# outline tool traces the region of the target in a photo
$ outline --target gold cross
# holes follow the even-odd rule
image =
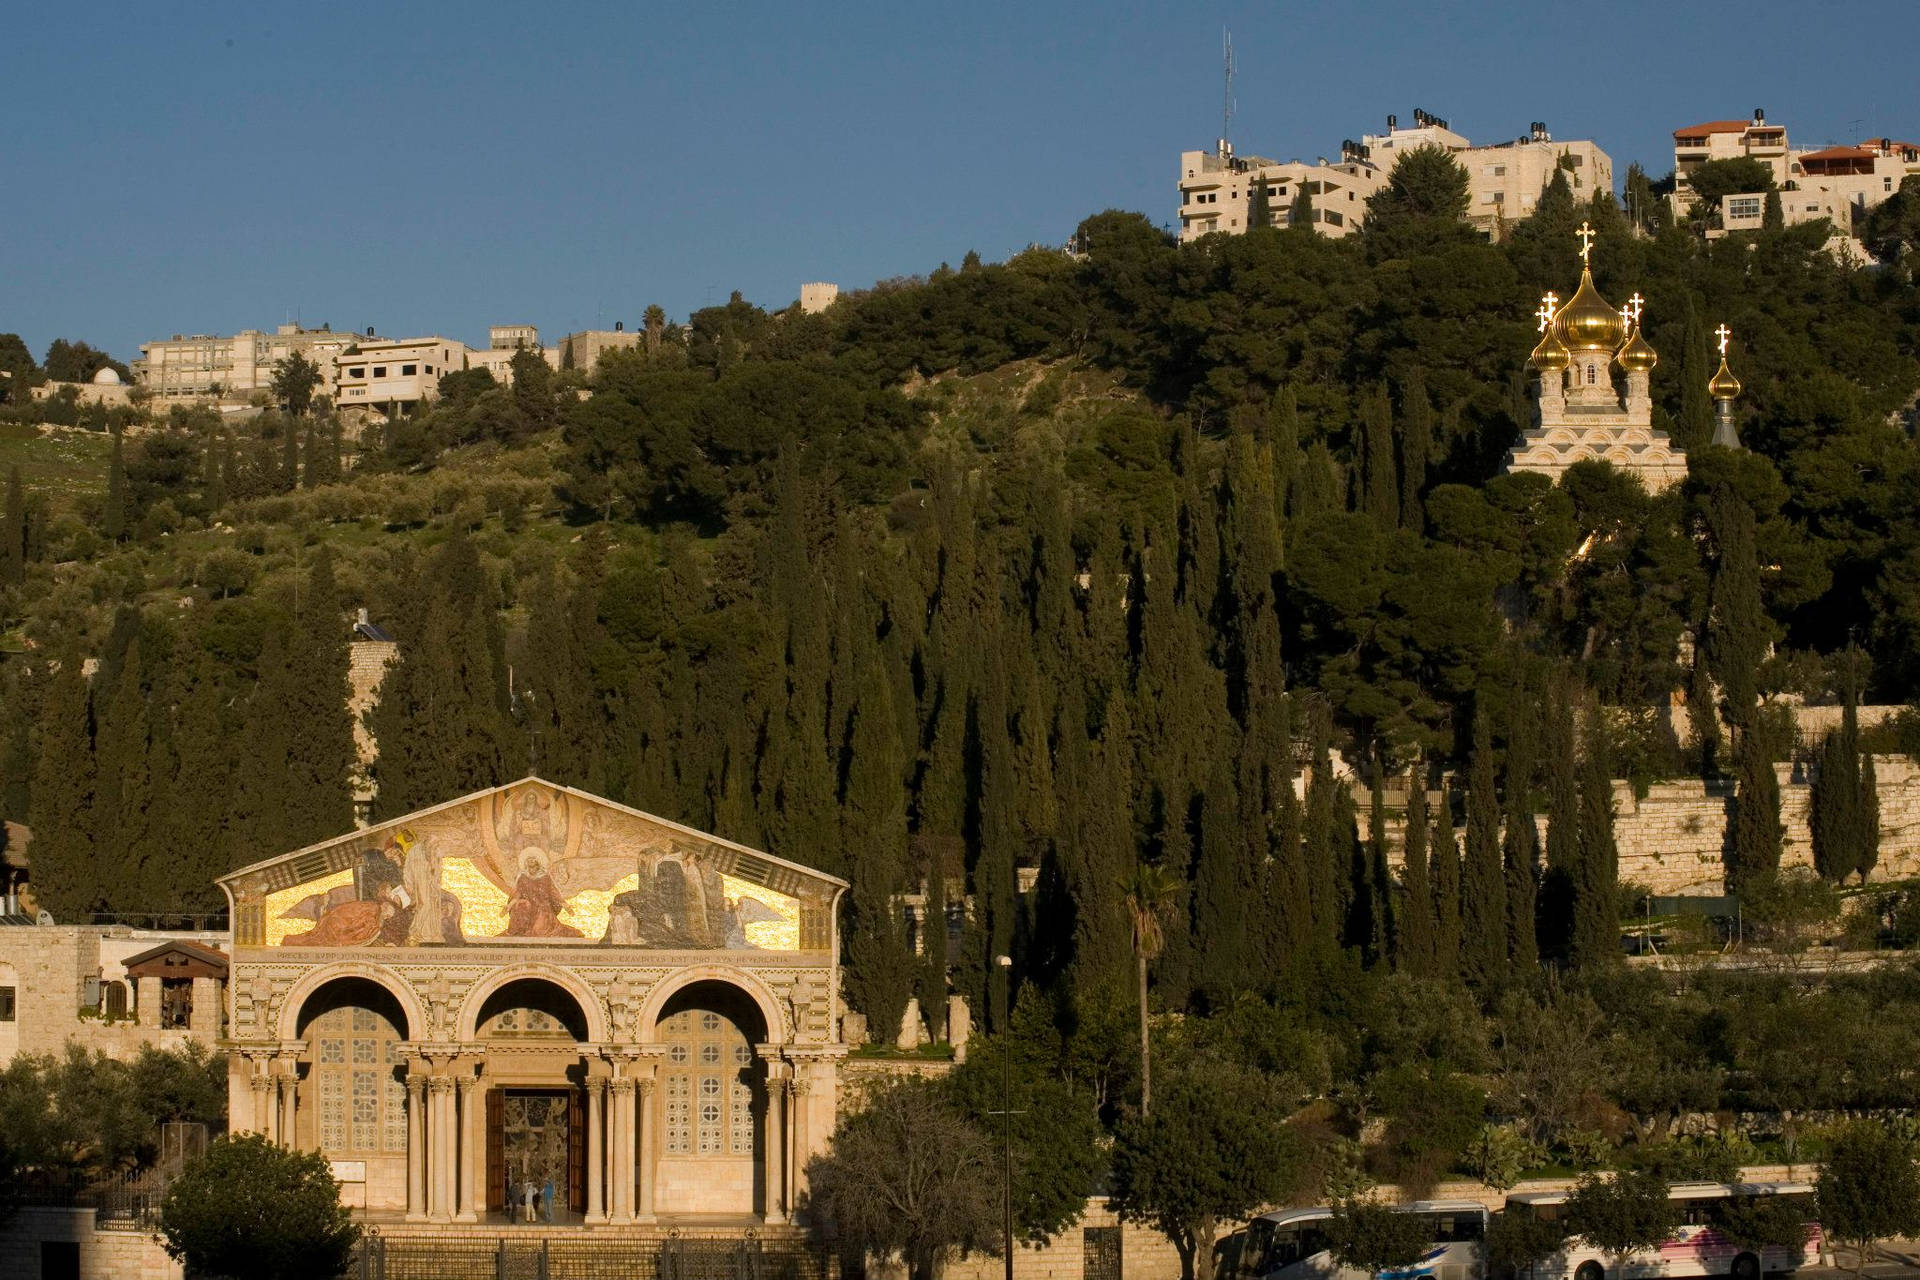
[[[1718,349],[1723,358],[1727,352],[1731,335],[1730,329],[1723,323],[1715,331],[1718,341]]]
[[[1556,312],[1557,296],[1549,290],[1543,297],[1541,306],[1535,314],[1538,324],[1539,331],[1543,332],[1550,326]]]
[[[1584,221],[1575,234],[1582,242],[1581,255],[1583,266],[1588,265],[1592,243],[1597,235],[1591,227],[1589,222]]]
[[[1628,305],[1631,309],[1633,322],[1637,326],[1640,320],[1644,306],[1644,298],[1636,291],[1628,300]]]
[[[1624,326],[1630,330],[1634,323],[1633,308],[1629,305],[1624,305],[1619,311]]]

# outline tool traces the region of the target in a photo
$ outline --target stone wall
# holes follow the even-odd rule
[[[1615,780],[1615,828],[1620,880],[1666,895],[1714,895],[1724,892],[1724,854],[1731,837],[1734,789],[1731,782],[1692,779],[1651,785],[1645,797],[1637,799],[1629,782]],[[1907,755],[1874,756],[1880,812],[1881,850],[1875,880],[1895,880],[1920,876],[1920,767]],[[1784,866],[1812,866],[1812,845],[1807,821],[1812,789],[1804,762],[1776,764],[1781,794]],[[1399,810],[1390,808],[1385,826],[1390,864],[1401,865],[1403,821]],[[1355,790],[1362,839],[1368,832],[1368,794]],[[1430,809],[1441,803],[1441,792],[1428,792]],[[1548,824],[1544,815],[1538,817],[1543,848]],[[1390,804],[1404,804],[1404,796],[1389,792]]]
[[[158,1236],[144,1229],[97,1229],[93,1208],[22,1207],[0,1236],[0,1275],[15,1280],[38,1280],[43,1275],[57,1274],[55,1256],[78,1249],[80,1280],[182,1280],[183,1268],[167,1256]]]
[[[115,1058],[132,1059],[143,1045],[175,1049],[191,1038],[210,1045],[220,1036],[220,989],[217,983],[195,986],[196,1015],[204,998],[208,1015],[195,1030],[162,1030],[158,1025],[157,982],[149,1017],[110,1022],[79,1016],[87,978],[122,982],[127,988],[129,1014],[137,1013],[138,993],[126,978],[123,960],[179,936],[211,945],[223,945],[225,935],[202,933],[164,934],[130,930],[122,926],[53,925],[0,929],[0,986],[14,986],[16,993],[16,1020],[0,1023],[0,1066],[20,1052],[58,1053],[71,1038]]]

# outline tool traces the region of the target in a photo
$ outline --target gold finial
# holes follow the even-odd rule
[[[1582,241],[1581,256],[1583,267],[1588,266],[1592,244],[1596,236],[1588,221],[1584,221],[1574,234]]]
[[[1624,326],[1630,330],[1634,327],[1634,319],[1633,308],[1629,305],[1624,305],[1618,310]]]
[[[1724,358],[1728,350],[1732,331],[1723,323],[1714,331],[1718,339],[1718,351]]]
[[[1556,307],[1559,300],[1553,292],[1550,291],[1543,295],[1541,307],[1536,311],[1535,316],[1538,322],[1538,330],[1544,332],[1551,324],[1556,312]]]
[[[1631,310],[1633,323],[1637,327],[1640,321],[1645,302],[1644,298],[1636,291],[1629,299],[1627,305]]]

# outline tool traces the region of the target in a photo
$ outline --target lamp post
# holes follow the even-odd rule
[[[1013,1280],[1013,1204],[1012,1189],[1013,1167],[1011,1136],[1012,1103],[1011,1094],[1011,1028],[1003,1023],[1001,1030],[1003,1045],[1003,1086],[1002,1109],[1005,1170],[1003,1197],[1003,1251],[1005,1280]],[[1012,961],[1010,956],[1002,954],[996,957],[996,964],[1003,972],[1003,979],[1009,987],[1007,998],[1010,1002],[1010,972]]]

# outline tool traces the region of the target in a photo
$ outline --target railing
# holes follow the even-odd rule
[[[347,1272],[348,1280],[832,1280],[836,1272],[829,1253],[819,1246],[796,1241],[767,1243],[750,1235],[735,1239],[687,1239],[671,1233],[666,1239],[626,1239],[585,1232],[576,1237],[549,1236],[533,1239],[475,1234],[468,1237],[439,1234],[432,1238],[384,1237],[372,1229],[359,1241]]]

